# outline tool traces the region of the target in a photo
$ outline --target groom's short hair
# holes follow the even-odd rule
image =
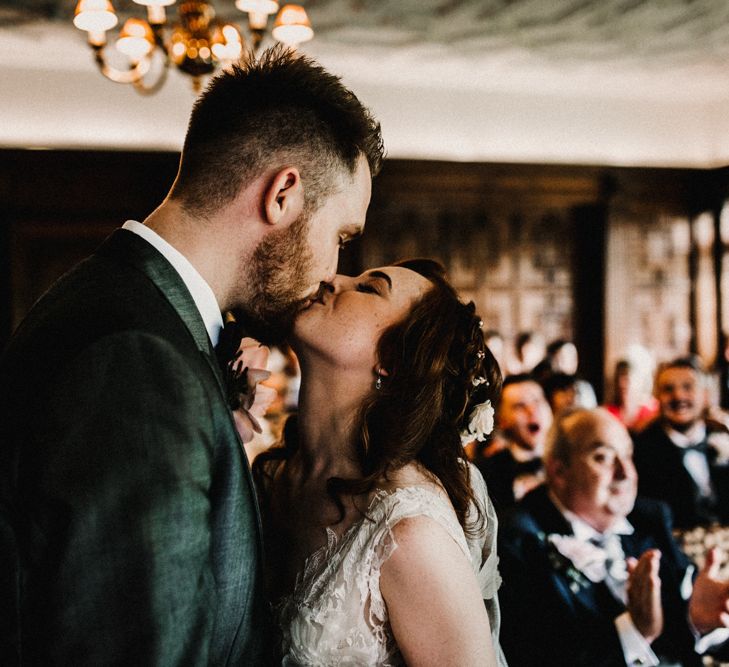
[[[267,50],[258,58],[251,58],[216,77],[194,104],[182,153],[178,175],[171,194],[189,213],[204,216],[231,202],[242,188],[265,171],[291,165],[299,169],[305,189],[305,205],[310,212],[315,211],[334,190],[339,178],[346,174],[353,175],[361,154],[367,159],[372,177],[379,171],[384,155],[380,126],[352,92],[343,86],[340,80],[311,59],[279,46]]]

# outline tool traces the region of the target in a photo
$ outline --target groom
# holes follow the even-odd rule
[[[259,518],[248,465],[235,429],[213,351],[222,327],[221,311],[236,310],[248,333],[266,341],[285,334],[296,312],[314,298],[321,283],[335,276],[339,247],[362,232],[372,178],[383,158],[380,128],[353,94],[313,61],[275,48],[256,61],[219,76],[194,106],[175,183],[165,201],[141,224],[132,220],[111,235],[95,254],[58,281],[31,311],[4,352],[0,369],[0,665],[259,665],[264,624],[260,596],[261,540]]]

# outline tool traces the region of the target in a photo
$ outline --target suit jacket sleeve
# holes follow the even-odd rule
[[[31,451],[21,459],[20,475],[37,476],[31,506],[37,508],[38,523],[30,525],[35,553],[47,554],[41,575],[28,582],[27,600],[32,618],[24,618],[26,636],[38,635],[26,644],[39,652],[30,662],[84,665],[207,664],[208,641],[212,631],[216,590],[211,566],[210,495],[215,425],[196,359],[186,358],[162,338],[140,333],[121,333],[98,340],[62,369],[49,369],[51,392],[46,404],[39,405],[35,434],[37,461]]]

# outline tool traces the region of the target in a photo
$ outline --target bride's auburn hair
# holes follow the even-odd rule
[[[495,409],[500,393],[502,378],[497,362],[485,343],[481,323],[473,303],[463,304],[447,280],[444,267],[430,258],[400,261],[394,265],[414,271],[429,280],[432,287],[415,302],[402,320],[386,329],[377,344],[377,357],[382,368],[387,371],[379,390],[373,392],[361,409],[358,422],[357,454],[362,473],[359,479],[329,478],[327,490],[344,513],[341,497],[345,495],[358,496],[369,492],[392,472],[416,460],[438,479],[447,493],[462,527],[469,533],[482,525],[482,512],[472,491],[460,434],[467,426],[473,406],[490,400]],[[254,465],[257,473],[265,475],[264,466],[266,460],[285,458],[296,449],[296,427],[294,419],[289,419],[284,432],[284,446],[259,455]],[[476,524],[466,525],[470,503],[477,507]]]

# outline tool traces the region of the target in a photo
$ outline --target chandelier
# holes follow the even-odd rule
[[[227,67],[259,49],[265,35],[270,15],[277,13],[271,35],[275,40],[293,47],[312,38],[314,33],[304,8],[299,5],[287,4],[280,9],[277,0],[235,0],[235,7],[248,14],[247,40],[238,25],[216,21],[213,4],[203,1],[183,1],[178,8],[178,22],[168,23],[165,7],[174,4],[176,0],[133,0],[137,4],[146,6],[148,19],[129,18],[124,24],[115,42],[116,49],[107,50],[106,32],[116,26],[118,19],[110,0],[79,0],[75,11],[74,26],[88,33],[88,42],[93,50],[96,63],[103,75],[114,82],[132,84],[137,91],[144,94],[154,93],[163,86],[171,65],[191,77],[194,90],[200,91],[203,78],[218,69]]]

